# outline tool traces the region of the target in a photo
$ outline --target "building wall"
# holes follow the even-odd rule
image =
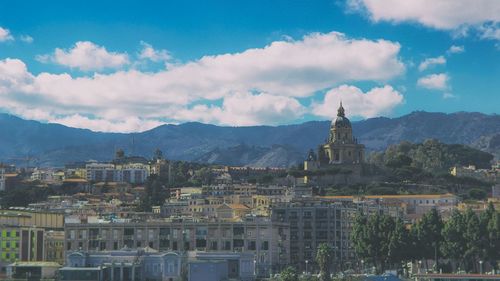
[[[5,273],[5,266],[15,261],[43,261],[44,253],[44,230],[37,228],[18,227],[6,226],[0,227],[1,231],[0,242],[0,271]]]
[[[4,191],[5,189],[5,170],[4,168],[0,168],[0,191]]]
[[[277,270],[289,262],[289,228],[287,223],[276,223],[269,221],[223,222],[167,222],[133,223],[95,224],[65,224],[66,252],[75,251],[79,249],[88,250],[116,250],[124,247],[133,248],[148,246],[161,251],[182,251],[187,250],[248,252],[254,254],[262,272],[270,272],[272,266]]]
[[[285,222],[290,224],[290,263],[301,271],[305,271],[305,261],[309,261],[309,270],[313,269],[315,265],[316,248],[322,243],[327,243],[334,249],[336,266],[343,264],[348,266],[354,260],[355,254],[350,239],[352,224],[357,213],[361,208],[365,213],[384,211],[384,207],[380,206],[358,205],[351,205],[313,199],[305,199],[293,202],[285,203],[279,203],[271,207],[271,215],[272,219],[278,222]]]

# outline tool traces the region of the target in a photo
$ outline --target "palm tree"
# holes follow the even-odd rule
[[[333,256],[333,252],[331,247],[327,244],[323,243],[318,246],[316,256],[316,261],[320,269],[320,280],[323,281],[330,281],[330,273]]]

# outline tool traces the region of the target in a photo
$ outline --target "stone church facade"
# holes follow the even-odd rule
[[[365,148],[363,144],[358,143],[358,140],[353,136],[351,123],[345,115],[345,110],[340,102],[336,119],[332,121],[329,132],[328,138],[325,144],[319,146],[316,154],[312,149],[304,163],[304,171],[310,171],[311,175],[304,177],[304,183],[310,183],[313,181],[319,184],[323,183],[326,184],[349,183],[359,182],[361,179],[362,165],[364,162],[364,152]]]

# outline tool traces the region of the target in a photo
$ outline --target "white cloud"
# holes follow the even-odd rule
[[[102,70],[107,68],[114,69],[118,69],[125,65],[129,64],[129,59],[126,53],[109,52],[103,47],[88,41],[80,41],[75,43],[75,44],[71,49],[67,50],[56,48],[53,54],[49,55],[43,55],[37,56],[37,60],[44,63],[51,62],[72,68],[76,68],[85,71]]]
[[[404,101],[403,95],[388,85],[381,87],[375,87],[365,93],[360,89],[354,86],[346,85],[342,85],[333,89],[332,89],[325,94],[324,100],[320,103],[314,103],[312,113],[319,116],[327,117],[331,119],[337,115],[337,109],[341,100],[349,116],[358,116],[366,118],[374,117],[389,113],[397,106],[402,104]]]
[[[299,40],[276,41],[262,48],[249,49],[239,53],[206,56],[192,62],[172,64],[166,69],[155,72],[143,72],[132,69],[104,74],[96,74],[74,77],[67,73],[55,74],[44,72],[35,75],[29,72],[21,60],[5,60],[0,62],[10,66],[0,70],[0,106],[16,114],[26,114],[26,109],[36,108],[46,116],[43,120],[63,122],[77,127],[111,131],[130,131],[138,128],[137,123],[150,124],[140,128],[145,128],[156,122],[181,122],[195,120],[220,124],[247,125],[287,123],[304,114],[304,109],[295,98],[300,97],[310,97],[316,92],[343,83],[354,81],[386,81],[403,73],[405,68],[399,57],[400,44],[384,40],[350,39],[339,33],[313,33]],[[63,57],[87,58],[86,53],[78,57],[73,50],[63,52]],[[93,64],[84,59],[79,59],[78,67],[95,67],[95,57]],[[92,44],[90,49],[106,50]],[[57,53],[46,58],[52,60],[56,58]],[[135,122],[122,122],[134,117]],[[83,118],[100,121],[90,122]]]
[[[500,2],[496,0],[405,0],[349,0],[349,9],[366,12],[373,21],[408,22],[416,22],[425,26],[441,30],[449,30],[464,34],[471,28],[480,31],[481,37],[490,38],[489,34],[493,34],[492,38],[499,39],[495,35],[499,28],[498,24],[500,21]],[[490,30],[480,30],[485,26]]]
[[[215,106],[197,105],[192,108],[179,111],[174,116],[180,120],[194,120],[203,122],[230,125],[247,126],[265,124],[279,124],[300,117],[306,110],[296,99],[282,96],[276,96],[265,93],[256,94],[246,93],[236,93],[225,97],[221,107]]]
[[[5,28],[0,27],[0,42],[2,42],[14,40],[14,39],[9,30]]]
[[[419,68],[418,66],[419,71],[423,71],[435,65],[441,65],[446,64],[446,59],[442,56],[438,56],[440,57],[433,58],[429,58],[420,63]]]
[[[19,38],[21,41],[29,44],[33,43],[34,39],[34,38],[29,35],[21,35]]]
[[[463,46],[452,45],[447,51],[447,54],[456,54],[465,52],[465,47]]]
[[[166,50],[158,50],[154,49],[151,45],[143,41],[141,41],[142,50],[139,54],[139,58],[142,59],[146,59],[150,60],[154,62],[165,62],[171,59],[171,57],[170,53]]]
[[[434,74],[428,75],[419,79],[418,78],[417,84],[418,86],[429,89],[438,90],[445,90],[449,89],[449,85],[448,84],[449,80],[449,76],[448,75],[444,73],[439,73],[441,74]]]

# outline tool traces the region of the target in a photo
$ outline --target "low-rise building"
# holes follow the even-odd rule
[[[53,262],[45,262],[39,261],[35,262],[17,261],[7,266],[7,277],[18,280],[36,280],[55,279],[58,270],[61,266],[60,264]]]
[[[212,252],[224,251],[247,252],[255,256],[256,264],[259,269],[260,274],[268,274],[276,271],[289,263],[289,227],[288,223],[272,221],[266,218],[250,217],[240,221],[217,221],[181,219],[170,219],[135,222],[126,221],[122,222],[98,221],[88,223],[74,221],[65,225],[66,249],[67,253],[81,249],[85,251],[94,250],[108,251],[120,249],[124,247],[135,249],[146,246],[161,251],[190,251],[194,250]]]
[[[143,281],[147,280],[156,281],[162,281],[166,280],[171,281],[180,280],[181,270],[181,257],[178,253],[172,252],[159,252],[153,249],[147,247],[133,250],[128,248],[114,251],[77,251],[70,253],[67,257],[66,266],[59,270],[59,274],[60,280],[87,280],[104,281],[108,280],[113,281]]]

